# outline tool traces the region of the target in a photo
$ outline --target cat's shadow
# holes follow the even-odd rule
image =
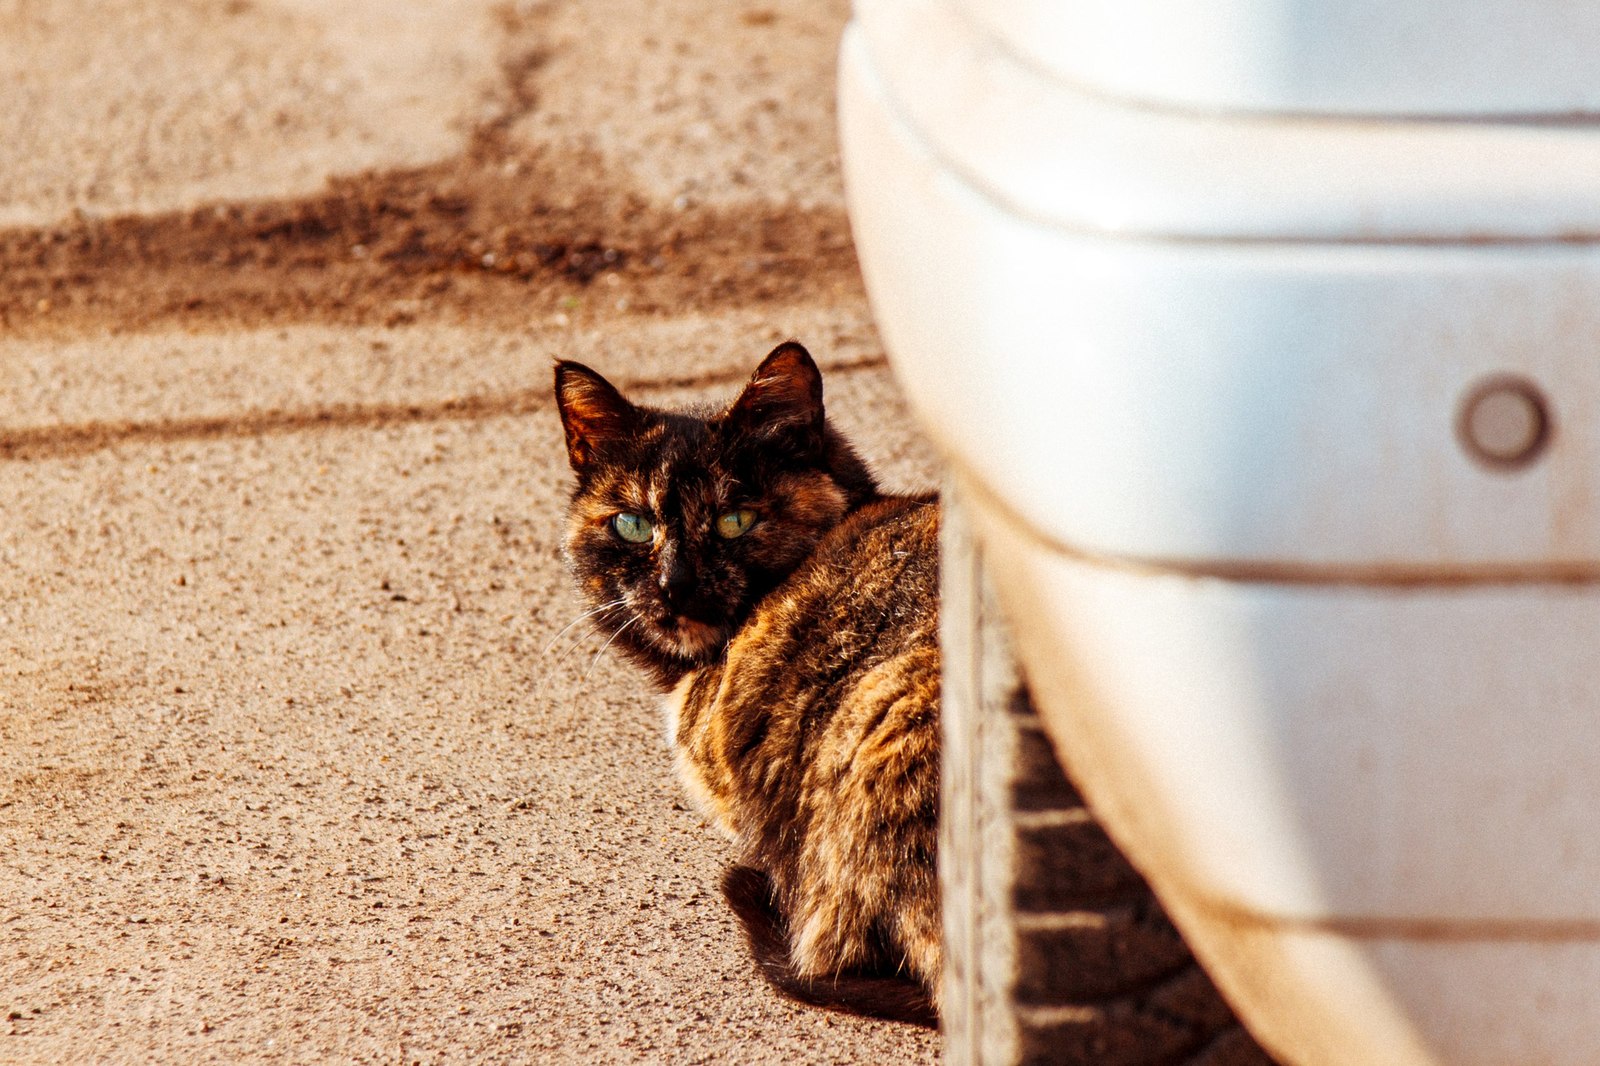
[[[826,979],[806,978],[796,972],[789,951],[789,936],[777,905],[772,880],[765,872],[747,865],[733,865],[723,874],[722,893],[742,926],[756,964],[770,984],[785,996],[814,1007],[934,1029],[938,1029],[938,1016],[928,995],[919,983],[905,976],[850,970]]]

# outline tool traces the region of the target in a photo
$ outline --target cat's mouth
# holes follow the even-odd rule
[[[671,621],[673,632],[679,642],[691,656],[698,657],[719,647],[725,636],[723,628],[719,625],[684,616],[676,616]]]
[[[697,660],[716,652],[726,640],[726,633],[722,625],[703,621],[685,615],[673,615],[661,622],[660,628],[664,636],[678,647],[680,654],[687,658]]]

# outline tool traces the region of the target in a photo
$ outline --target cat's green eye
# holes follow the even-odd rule
[[[748,508],[744,508],[721,515],[716,522],[716,531],[723,539],[731,539],[741,536],[754,525],[757,517],[754,511]]]
[[[620,513],[612,517],[610,525],[617,536],[626,542],[638,544],[650,541],[653,537],[653,524],[647,519],[639,515],[630,513]]]

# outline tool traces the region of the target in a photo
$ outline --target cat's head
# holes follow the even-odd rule
[[[720,410],[669,412],[632,403],[597,372],[572,361],[557,362],[554,386],[575,479],[565,543],[567,558],[602,631],[665,685],[688,669],[715,659],[757,602],[808,556],[824,533],[877,491],[867,467],[825,419],[820,371],[802,345],[789,341],[768,354],[735,401]]]

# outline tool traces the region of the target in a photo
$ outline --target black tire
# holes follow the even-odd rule
[[[944,1025],[947,1064],[957,1066],[1271,1066],[1272,1061],[1247,1033],[1195,959],[1146,883],[1106,836],[1063,771],[1030,701],[958,501],[948,491],[943,500],[942,603],[944,769],[940,850],[945,932]]]

